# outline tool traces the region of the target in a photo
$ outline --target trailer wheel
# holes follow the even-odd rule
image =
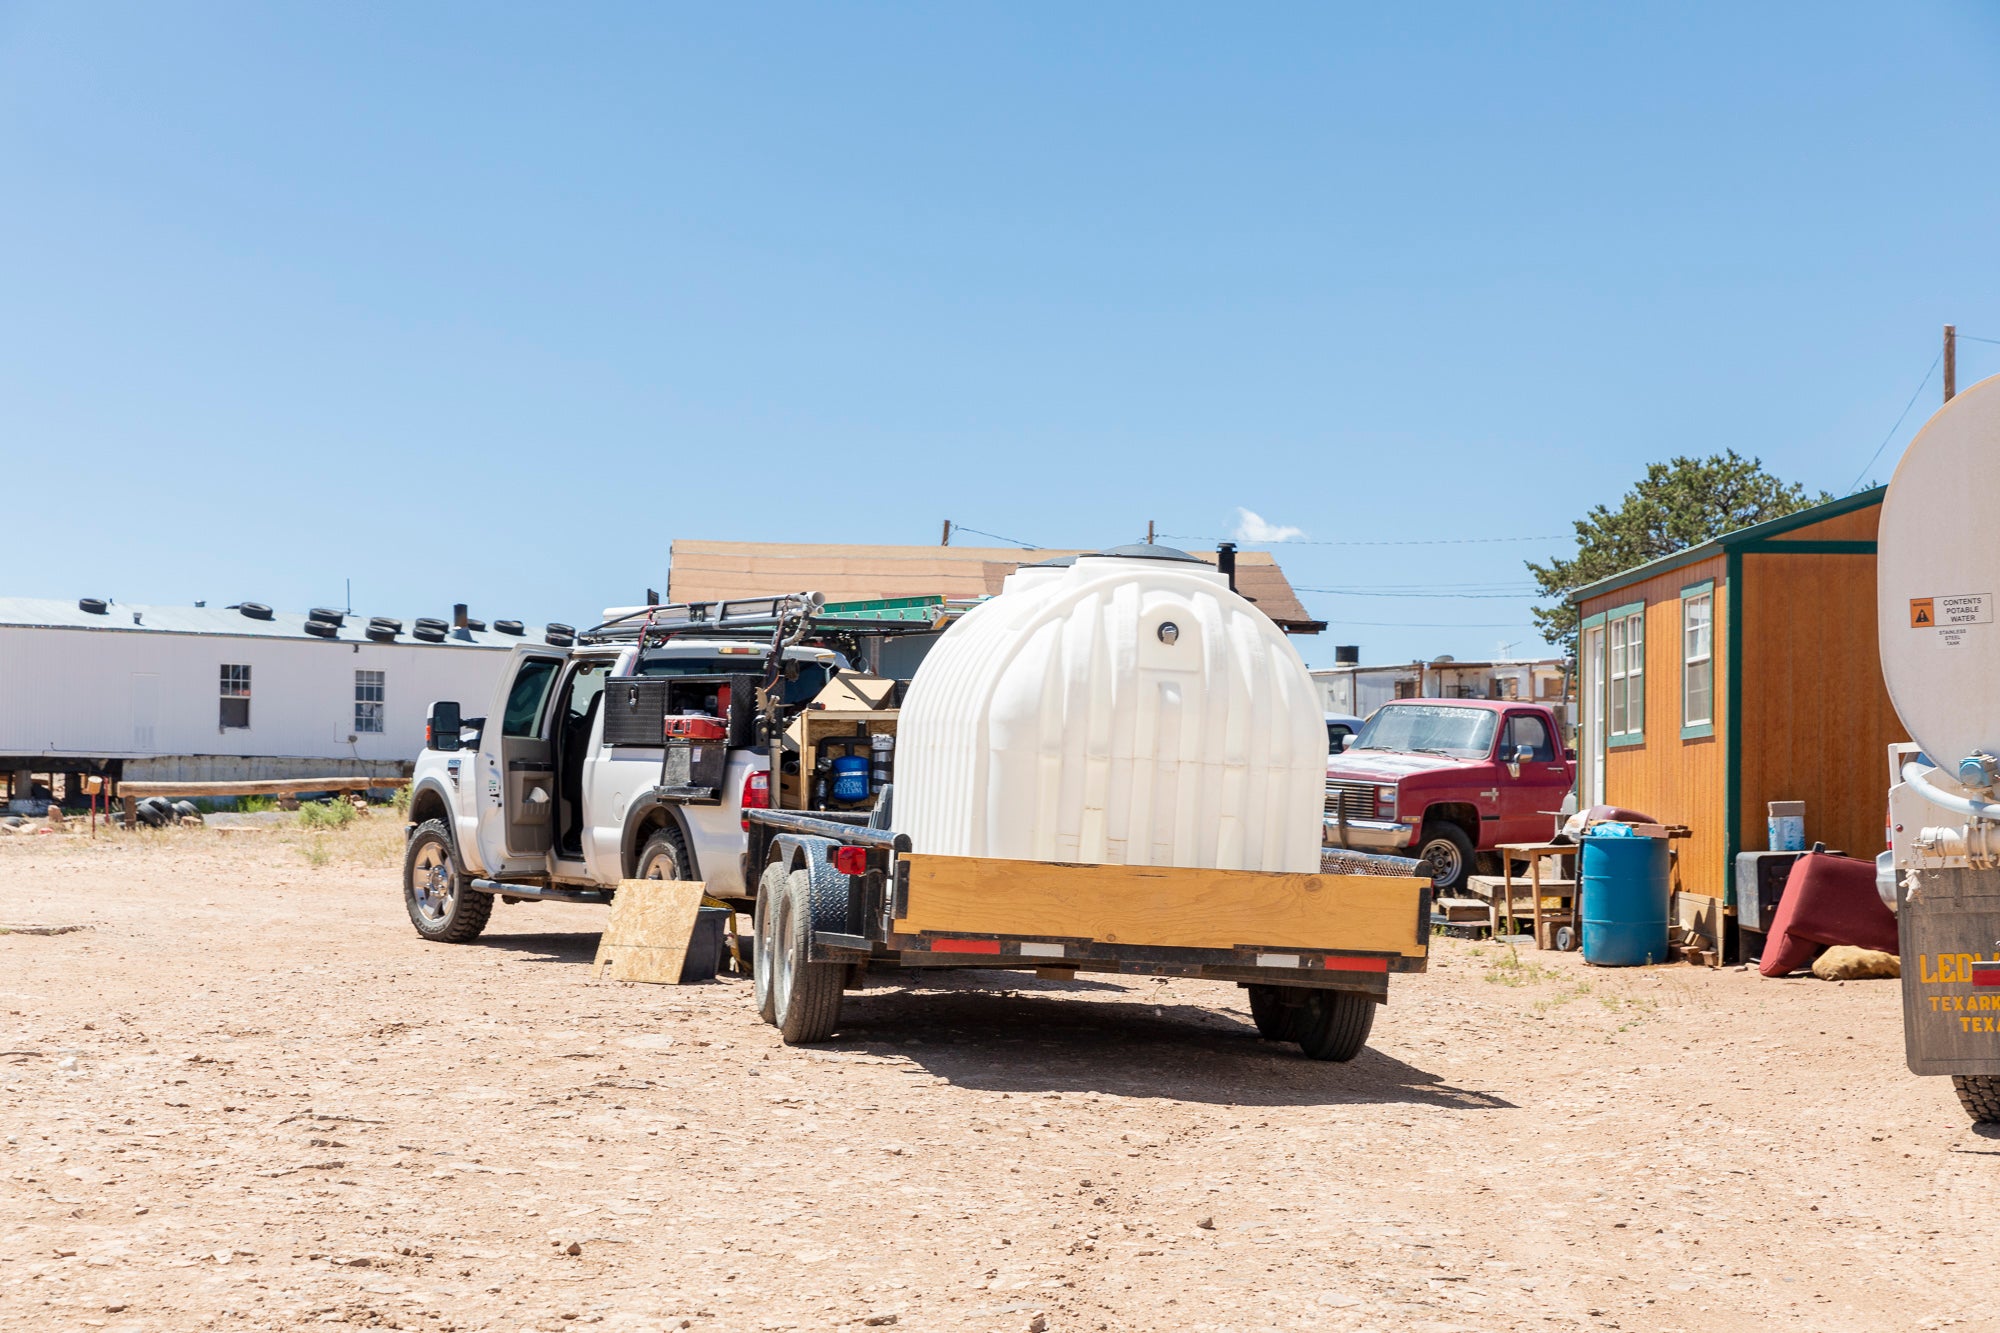
[[[2000,1123],[2000,1076],[1984,1075],[1953,1075],[1952,1080],[1954,1089],[1961,1104],[1973,1121],[1981,1124]]]
[[[776,1024],[773,951],[771,933],[775,904],[786,892],[788,873],[781,862],[774,861],[766,867],[760,879],[753,915],[753,959],[752,968],[755,1003],[761,1018],[767,1023]]]
[[[1296,1039],[1295,1027],[1299,1012],[1298,1007],[1285,1004],[1280,987],[1266,984],[1253,984],[1248,987],[1250,1011],[1260,1039],[1270,1041],[1287,1041]]]
[[[403,877],[406,907],[410,920],[421,937],[434,942],[467,942],[477,937],[488,923],[493,907],[493,896],[466,887],[452,860],[449,833],[443,820],[429,820],[418,826],[407,843]]]
[[[1314,1059],[1341,1062],[1351,1061],[1364,1047],[1371,1030],[1376,1003],[1370,995],[1356,991],[1312,990],[1298,1010],[1292,1035],[1307,1056]]]
[[[812,923],[810,870],[800,869],[788,874],[784,892],[773,905],[772,936],[772,981],[775,1021],[786,1044],[806,1044],[826,1040],[838,1024],[846,966],[839,963],[809,961],[809,951]]]

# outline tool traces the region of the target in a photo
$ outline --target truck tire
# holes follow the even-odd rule
[[[690,879],[690,860],[678,830],[670,824],[651,835],[641,848],[635,869],[635,878],[653,880],[684,881]]]
[[[1953,1087],[1962,1106],[1975,1123],[1984,1124],[2000,1123],[2000,1076],[1984,1075],[1953,1075],[1952,1079]]]
[[[1285,1003],[1280,987],[1266,984],[1253,984],[1248,987],[1250,1011],[1260,1039],[1270,1041],[1287,1041],[1296,1039],[1294,1028],[1300,1009]]]
[[[472,941],[485,929],[493,909],[493,896],[468,888],[453,862],[449,831],[444,821],[432,819],[419,825],[407,842],[403,878],[407,913],[418,934],[429,941],[456,943]]]
[[[1364,1047],[1371,1030],[1376,1003],[1372,997],[1362,992],[1331,990],[1312,990],[1297,1011],[1293,1035],[1307,1056],[1319,1060],[1346,1062],[1356,1057]]]
[[[838,1023],[846,968],[841,963],[809,961],[812,924],[811,871],[799,868],[787,876],[785,890],[773,905],[770,932],[772,940],[771,975],[775,1022],[786,1045],[820,1042],[831,1036]]]
[[[774,970],[771,930],[776,902],[786,892],[788,873],[782,862],[774,861],[765,867],[759,882],[753,917],[753,990],[758,1013],[766,1023],[777,1023],[773,979]]]
[[[1429,862],[1434,872],[1433,887],[1436,894],[1455,893],[1463,887],[1473,868],[1475,853],[1473,842],[1459,826],[1449,823],[1438,823],[1430,826],[1424,834],[1416,854],[1418,859]]]

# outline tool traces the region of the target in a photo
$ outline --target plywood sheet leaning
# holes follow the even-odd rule
[[[593,979],[679,984],[704,893],[704,882],[625,879],[619,884],[592,968]]]
[[[896,922],[898,932],[928,931],[1077,938],[1111,943],[1175,947],[1228,948],[1257,945],[1376,952],[1423,958],[1427,947],[1428,921],[1419,918],[1427,881],[1414,878],[1076,864],[911,854],[906,917]]]

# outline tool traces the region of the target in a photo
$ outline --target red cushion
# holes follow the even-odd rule
[[[1780,976],[1809,964],[1820,946],[1851,945],[1894,954],[1899,951],[1895,915],[1881,901],[1875,886],[1875,865],[1871,862],[1821,853],[1808,853],[1794,863],[1773,920],[1758,971],[1764,976]]]

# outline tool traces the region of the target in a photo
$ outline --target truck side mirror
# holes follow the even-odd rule
[[[455,751],[461,749],[462,713],[460,704],[455,701],[440,701],[432,703],[427,717],[426,732],[426,748],[442,751]]]
[[[1533,747],[1526,745],[1517,745],[1508,758],[1507,763],[1511,776],[1519,778],[1521,769],[1521,765],[1532,760],[1534,752]]]

